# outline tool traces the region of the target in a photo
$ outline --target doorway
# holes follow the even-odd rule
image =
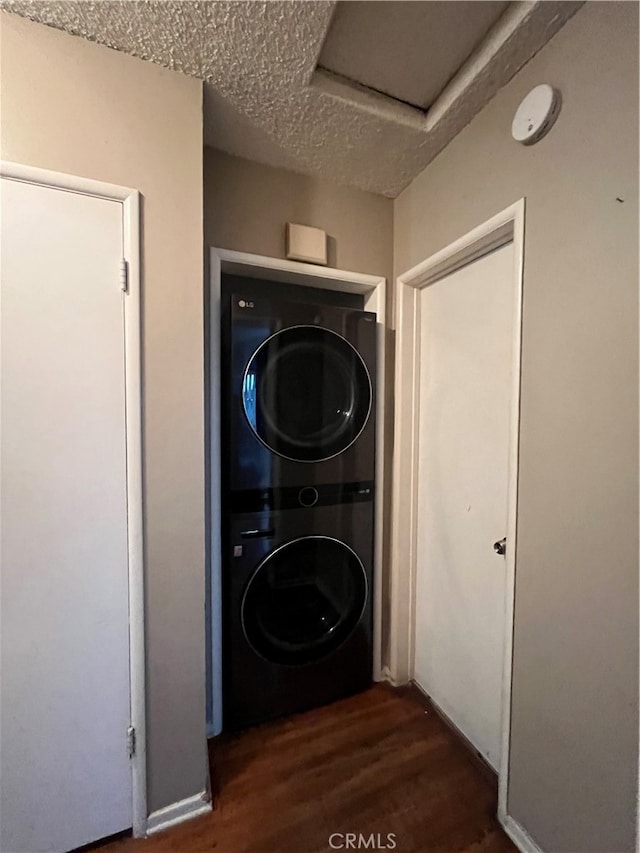
[[[511,675],[516,539],[522,285],[525,200],[521,200],[397,279],[396,365],[392,567],[391,586],[391,675],[396,684],[415,680],[496,770],[499,778],[499,813],[503,824],[507,817]]]
[[[212,737],[222,732],[222,619],[221,530],[219,520],[221,513],[220,446],[220,345],[221,293],[223,276],[239,276],[253,281],[257,292],[272,284],[325,291],[339,291],[343,298],[356,295],[362,300],[363,307],[377,315],[377,358],[379,364],[385,365],[385,278],[230,250],[211,248],[209,256],[209,287],[207,291],[208,321],[206,339],[206,388],[208,414],[206,436],[208,450],[206,475],[207,489],[206,500],[208,524],[207,553],[207,736]],[[381,660],[383,503],[380,499],[375,506],[373,649],[373,680],[382,680],[388,677]],[[375,450],[378,492],[384,494],[384,369],[377,373]]]
[[[2,494],[3,555],[2,578],[2,850],[70,850],[129,828],[142,835],[146,826],[144,691],[138,217],[137,192],[16,164],[2,163]]]

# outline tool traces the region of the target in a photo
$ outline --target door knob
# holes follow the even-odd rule
[[[494,550],[498,555],[503,556],[506,554],[506,537],[500,540],[496,541],[493,545]]]

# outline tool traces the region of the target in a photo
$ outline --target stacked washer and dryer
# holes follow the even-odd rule
[[[223,728],[238,729],[267,719],[317,706],[366,688],[372,681],[372,623],[374,500],[376,315],[352,307],[289,301],[258,295],[251,288],[230,293],[223,323],[223,538]]]

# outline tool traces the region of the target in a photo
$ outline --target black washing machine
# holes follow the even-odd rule
[[[281,510],[238,514],[231,519],[228,567],[224,574],[223,667],[224,729],[238,729],[275,717],[311,708],[367,688],[372,679],[373,495],[365,489],[344,491],[332,497],[343,503],[306,508],[294,507],[293,494],[276,495]]]
[[[320,705],[368,687],[372,677],[372,621],[375,436],[376,315],[352,307],[282,300],[249,292],[230,293],[223,320],[222,422],[223,460],[223,728],[238,729],[267,719]]]
[[[231,297],[223,337],[223,441],[226,463],[223,479],[223,494],[234,496],[234,508],[242,510],[242,493],[283,487],[373,481],[375,452],[375,396],[376,314],[356,309],[278,300],[234,293]]]

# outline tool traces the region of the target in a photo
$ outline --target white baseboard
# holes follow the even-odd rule
[[[521,853],[543,853],[542,849],[535,842],[518,822],[508,815],[503,815],[499,813],[498,818],[502,827]]]
[[[212,810],[212,806],[206,791],[202,791],[198,794],[172,804],[150,814],[147,823],[147,835],[151,835],[162,831],[183,822],[204,814]]]

